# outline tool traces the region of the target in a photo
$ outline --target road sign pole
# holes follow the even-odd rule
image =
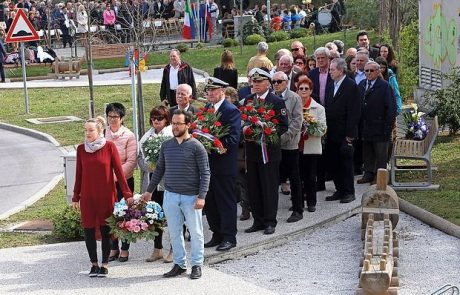
[[[25,106],[25,110],[27,114],[30,114],[29,109],[29,100],[27,87],[26,78],[26,72],[25,55],[25,51],[24,44],[25,43],[21,42],[21,58],[22,70],[23,78],[24,92]]]

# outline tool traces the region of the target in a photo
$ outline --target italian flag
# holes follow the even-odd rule
[[[195,29],[194,16],[193,12],[191,8],[190,0],[186,0],[185,4],[184,19],[184,25],[182,34],[184,39],[195,39]]]

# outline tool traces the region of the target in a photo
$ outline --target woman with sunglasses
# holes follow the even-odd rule
[[[306,198],[308,212],[315,212],[317,200],[316,193],[317,161],[322,152],[321,137],[326,133],[326,117],[324,107],[312,99],[311,95],[313,90],[313,83],[306,75],[300,76],[296,85],[298,94],[302,100],[304,114],[308,113],[310,116],[318,122],[317,134],[309,134],[307,130],[307,123],[304,118],[301,129],[301,135],[299,143],[299,162],[303,196]]]
[[[309,71],[307,59],[305,56],[301,55],[294,57],[294,62],[295,66],[299,67],[301,69],[301,73],[305,75],[307,75],[308,71]]]
[[[137,165],[137,142],[134,133],[124,126],[123,123],[126,112],[126,110],[123,104],[115,102],[107,105],[106,110],[106,114],[108,121],[108,128],[104,132],[106,140],[113,142],[117,148],[125,177],[131,192],[134,192],[134,170]],[[120,262],[124,262],[128,261],[130,244],[122,241],[121,252],[120,252],[118,239],[112,239],[112,249],[110,254],[109,261],[119,260]],[[118,201],[122,200],[122,193],[118,181],[116,183]]]
[[[172,125],[170,125],[170,118],[168,109],[164,106],[153,107],[150,113],[150,118],[149,122],[151,127],[142,137],[139,142],[139,148],[138,163],[141,173],[141,190],[142,192],[146,191],[150,180],[151,173],[154,173],[149,168],[142,149],[142,146],[145,141],[150,138],[161,136],[173,137],[172,129]],[[158,231],[158,235],[154,238],[154,250],[150,257],[145,260],[148,262],[153,262],[160,259],[163,259],[162,231]],[[164,186],[163,180],[154,191],[152,194],[152,200],[163,206]],[[172,262],[172,249],[169,253],[164,262]]]

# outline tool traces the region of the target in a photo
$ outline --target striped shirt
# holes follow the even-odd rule
[[[165,190],[179,194],[188,195],[198,195],[199,198],[205,198],[208,190],[210,179],[210,170],[207,152],[201,143],[192,136],[179,144],[175,137],[164,142],[161,148],[158,161],[147,190],[151,194],[164,176]]]

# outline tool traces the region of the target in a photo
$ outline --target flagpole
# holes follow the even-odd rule
[[[201,19],[199,13],[199,8],[200,10],[199,4],[200,6],[199,1],[200,0],[196,0],[196,4],[197,4],[195,7],[195,18],[199,20],[197,21],[198,27],[198,33],[199,31],[198,41],[201,42]]]
[[[26,114],[30,114],[29,107],[29,101],[27,85],[26,80],[26,72],[25,57],[25,53],[24,42],[20,42],[21,56],[22,71],[24,90],[25,108]]]

